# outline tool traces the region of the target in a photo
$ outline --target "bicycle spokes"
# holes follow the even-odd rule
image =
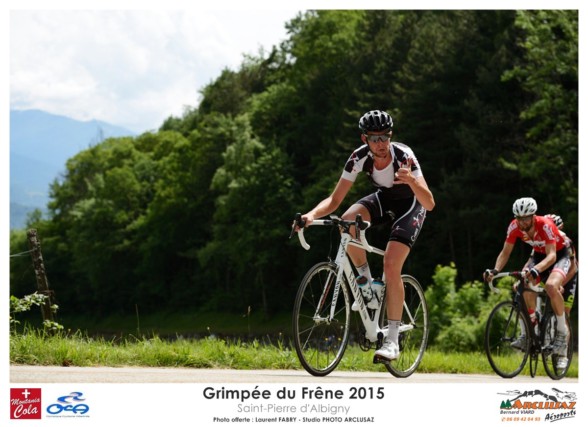
[[[567,317],[566,318],[568,329],[567,353],[565,356],[557,354],[553,351],[553,343],[554,343],[557,330],[557,322],[554,314],[550,313],[544,320],[543,327],[543,344],[542,359],[545,370],[549,377],[555,380],[558,380],[562,378],[567,374],[573,358],[573,332]]]
[[[428,321],[428,312],[424,293],[417,280],[411,276],[403,275],[402,278],[405,290],[405,299],[398,340],[400,352],[399,358],[385,365],[389,372],[398,377],[406,377],[412,374],[417,368],[421,361],[425,351],[427,343],[429,326]],[[381,321],[382,327],[387,321],[386,310],[382,310],[381,317]]]
[[[300,286],[294,306],[293,321],[294,343],[299,359],[306,370],[313,375],[320,376],[327,375],[337,366],[343,356],[349,338],[350,320],[351,313],[348,290],[346,286],[341,286],[338,295],[334,295],[337,288],[334,284],[336,276],[334,264],[328,263],[319,263],[308,272]]]
[[[496,306],[491,312],[487,321],[485,335],[485,350],[490,364],[496,373],[505,378],[511,378],[517,375],[524,367],[528,356],[529,342],[526,337],[525,321],[521,321],[520,313],[516,304],[511,301],[503,301]]]

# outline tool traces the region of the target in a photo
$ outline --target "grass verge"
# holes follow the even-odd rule
[[[220,339],[212,336],[200,339],[179,338],[171,340],[157,337],[147,338],[139,338],[131,336],[109,340],[104,338],[92,338],[79,332],[68,336],[49,336],[33,330],[22,334],[11,334],[10,345],[10,364],[73,366],[131,366],[254,369],[302,369],[294,349],[284,339],[263,342],[258,339],[245,342],[239,339],[231,340]],[[494,374],[483,352],[461,353],[448,353],[428,348],[417,372],[424,373],[449,373]],[[337,369],[347,371],[383,371],[383,367],[372,363],[373,351],[365,352],[356,346],[349,346],[340,364]],[[578,378],[578,358],[576,353],[567,377]],[[536,376],[546,375],[540,363]],[[528,365],[520,375],[529,375]]]

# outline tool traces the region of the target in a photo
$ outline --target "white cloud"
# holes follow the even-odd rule
[[[13,109],[35,108],[81,120],[97,119],[120,125],[138,132],[157,128],[169,115],[180,116],[186,106],[196,106],[199,101],[198,91],[218,77],[224,68],[238,69],[244,54],[258,54],[260,47],[267,51],[287,38],[285,23],[296,16],[297,10],[210,11],[206,10],[164,11],[158,10],[144,11],[130,10],[124,11],[20,10],[10,12],[10,104]]]

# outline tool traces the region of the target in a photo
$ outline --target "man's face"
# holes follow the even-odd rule
[[[389,152],[389,145],[392,133],[391,131],[385,131],[381,132],[369,132],[366,134],[362,134],[362,141],[366,143],[369,147],[371,152],[377,157],[386,157]]]
[[[533,224],[534,215],[527,215],[529,216],[519,217],[514,217],[516,218],[519,229],[525,232],[527,232],[532,228]]]

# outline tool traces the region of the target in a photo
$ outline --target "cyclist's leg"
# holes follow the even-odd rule
[[[348,254],[359,275],[357,281],[366,302],[369,308],[376,308],[380,303],[376,300],[372,301],[373,297],[373,293],[372,284],[373,280],[367,259],[366,251],[350,244],[347,249]],[[371,213],[367,206],[363,204],[359,201],[351,206],[342,216],[343,220],[352,221],[360,214],[365,221],[371,221]],[[358,302],[354,301],[352,305],[352,311],[359,311]],[[355,234],[355,227],[351,227],[350,232],[354,237]]]
[[[397,241],[389,241],[386,249],[384,259],[384,268],[387,286],[387,295],[386,299],[388,320],[400,320],[402,316],[404,297],[404,288],[401,276],[403,265],[410,252],[410,247]]]
[[[537,312],[537,295],[533,292],[523,292],[523,296],[528,312],[531,317],[536,319],[533,313]],[[511,345],[513,347],[524,351],[526,347],[526,340],[527,338],[525,332],[526,330],[522,316],[519,319],[521,334]],[[531,251],[531,255],[522,269],[531,269],[543,259],[545,255],[538,254],[534,251]],[[546,274],[545,277],[538,278],[537,282],[543,281],[547,278]],[[538,324],[536,320],[531,326],[534,327]],[[521,285],[520,281],[518,285],[519,286]]]
[[[527,331],[524,318],[521,316],[517,316],[519,324],[519,336],[510,344],[512,348],[518,349],[524,352],[527,347],[527,340],[526,331]],[[523,292],[522,294],[529,314],[536,312],[537,308],[537,298],[535,292]],[[518,286],[525,286],[522,281],[518,281],[513,285],[513,289],[516,293]],[[523,268],[532,268],[534,262],[530,258]]]
[[[398,329],[401,322],[404,300],[404,285],[401,277],[402,269],[411,249],[419,234],[426,215],[426,210],[417,202],[415,198],[399,200],[388,200],[386,208],[395,209],[396,219],[392,225],[392,231],[386,249],[384,257],[384,269],[386,280],[387,291],[386,295],[388,323],[388,335],[384,346],[376,352],[376,356],[386,359],[394,359],[398,357],[399,350],[398,341]]]
[[[352,262],[358,271],[359,275],[365,277],[370,286],[365,286],[362,288],[364,297],[368,303],[368,308],[377,309],[380,304],[380,297],[382,292],[383,286],[381,282],[374,283],[367,259],[366,251],[360,248],[353,246],[348,246],[348,253]],[[389,216],[385,215],[380,199],[380,192],[378,191],[362,198],[350,207],[343,215],[343,219],[354,221],[358,213],[360,214],[365,221],[370,221],[372,226],[377,226],[389,221]],[[355,302],[352,309],[356,312],[359,308]],[[354,236],[355,230],[353,226],[350,231]]]
[[[571,267],[571,261],[566,250],[558,251],[558,257],[555,263],[551,269],[549,269],[549,275],[546,281],[546,290],[550,298],[552,307],[554,312],[557,317],[564,316],[564,301],[560,289],[563,285],[567,275]],[[564,329],[560,329],[562,333]]]
[[[570,259],[566,250],[558,252],[558,257],[552,269],[546,282],[546,290],[550,298],[551,303],[557,322],[555,339],[553,343],[553,350],[555,354],[565,357],[567,353],[569,334],[566,319],[563,295],[560,291],[571,265]]]
[[[523,295],[529,313],[536,311],[536,297],[535,293],[531,292],[524,292]],[[531,256],[525,264],[523,269],[530,269],[532,268],[541,261],[535,259],[535,253],[536,252],[532,251]]]
[[[562,294],[559,291],[563,283],[565,277],[559,273],[554,271],[550,275],[546,283],[546,290],[550,298],[551,304],[555,315],[559,319],[564,316],[564,302]],[[563,329],[558,328],[559,330],[563,332]]]
[[[346,212],[342,215],[342,219],[351,221],[356,219],[357,214],[360,214],[365,221],[371,221],[371,216],[370,211],[365,205],[360,203],[360,201],[348,208]],[[366,251],[360,248],[350,245],[348,248],[348,253],[353,263],[357,267],[362,266],[367,263],[367,258]],[[355,231],[355,227],[351,227],[350,232],[354,235]]]
[[[565,282],[560,290],[564,301],[564,309],[567,315],[570,315],[571,310],[573,306],[578,282],[578,276],[577,265],[575,269],[570,271],[572,273],[571,277],[569,272],[564,282]]]
[[[399,344],[399,330],[402,318],[404,299],[404,284],[402,280],[401,273],[403,265],[410,251],[410,247],[406,244],[395,241],[389,241],[386,248],[384,256],[384,274],[386,278],[386,310],[388,325],[388,331],[387,336],[382,347],[375,352],[375,357],[391,361],[397,359],[400,353]]]

